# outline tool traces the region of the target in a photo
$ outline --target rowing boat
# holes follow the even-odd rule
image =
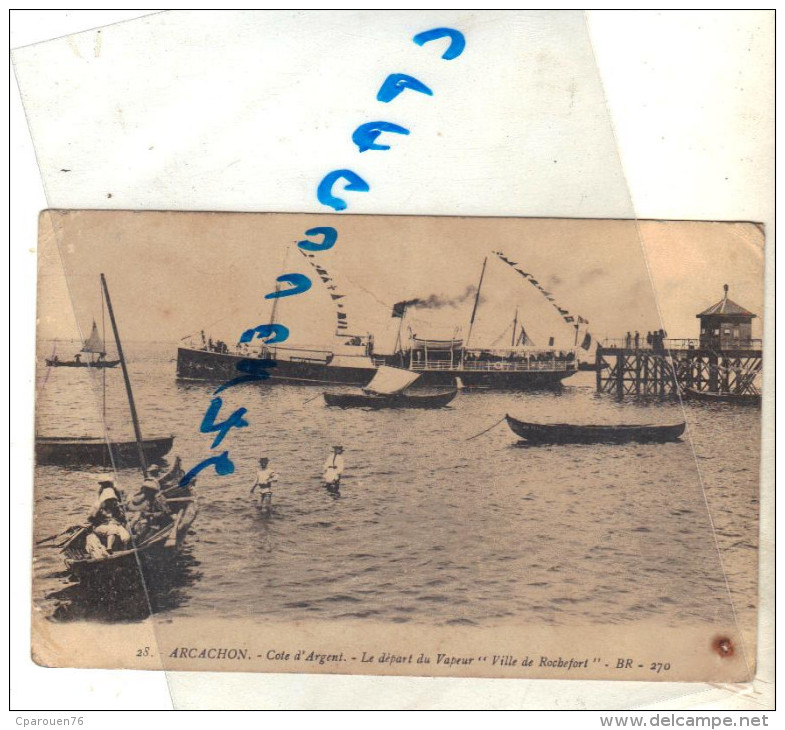
[[[690,388],[685,387],[682,391],[682,397],[686,399],[718,403],[731,403],[741,405],[760,405],[762,396],[758,393],[740,393],[700,391]]]
[[[66,567],[71,575],[83,582],[117,580],[119,576],[127,576],[129,572],[135,573],[146,564],[169,559],[177,553],[198,513],[198,503],[192,484],[181,487],[180,483],[184,474],[179,456],[173,467],[159,482],[167,503],[177,507],[168,517],[167,522],[148,534],[137,536],[131,548],[98,557],[92,557],[87,549],[86,541],[91,531],[89,526],[74,526],[71,530],[76,530],[60,548]]]
[[[52,358],[45,358],[45,364],[49,367],[62,367],[81,368],[85,367],[96,368],[111,368],[115,367],[120,363],[120,359],[114,360],[95,360],[91,361],[73,360],[65,361]]]
[[[387,395],[368,393],[336,393],[324,392],[324,398],[327,405],[344,408],[350,408],[354,407],[378,409],[383,408],[440,408],[449,404],[457,394],[457,388],[452,390],[428,394],[420,394],[404,393]]]
[[[324,392],[324,398],[327,405],[345,408],[370,408],[374,409],[389,408],[440,408],[450,403],[458,393],[457,388],[426,394],[415,394],[406,390],[419,378],[419,374],[405,369],[385,365],[379,367],[370,383],[358,393]]]
[[[664,442],[678,440],[685,430],[686,423],[682,422],[668,425],[638,424],[598,425],[580,425],[560,423],[556,424],[544,424],[521,421],[506,414],[507,422],[512,431],[521,438],[533,443],[615,443],[638,442]]]
[[[66,567],[72,576],[83,581],[91,581],[107,579],[116,579],[119,575],[129,572],[138,572],[141,561],[149,562],[155,560],[166,559],[176,554],[197,514],[198,510],[195,498],[191,497],[186,506],[172,516],[169,521],[155,532],[141,540],[130,549],[116,551],[103,557],[91,557],[86,548],[86,541],[90,531],[86,529],[80,530],[62,549]]]
[[[79,437],[36,436],[35,450],[37,463],[41,465],[85,465],[111,467],[139,466],[139,451],[136,440],[124,441],[108,441],[104,438],[83,436]],[[172,449],[174,436],[157,437],[143,438],[141,444],[147,463],[157,463]]]

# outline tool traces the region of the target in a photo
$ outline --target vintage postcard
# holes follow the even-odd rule
[[[755,676],[756,649],[764,230],[754,223],[524,218],[49,210],[40,214],[32,655],[44,666],[479,677],[744,682]]]

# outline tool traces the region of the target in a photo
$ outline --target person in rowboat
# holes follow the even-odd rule
[[[92,533],[102,540],[108,553],[113,552],[118,542],[120,549],[124,549],[132,539],[127,527],[127,521],[117,492],[114,485],[114,479],[107,476],[99,478],[99,494],[98,499],[89,513],[88,521],[92,527]]]
[[[269,460],[266,456],[259,459],[259,469],[257,473],[256,480],[250,491],[251,495],[259,487],[260,500],[259,507],[265,507],[269,510],[271,508],[272,496],[272,486],[278,479],[278,474],[269,468]]]
[[[325,463],[322,480],[324,485],[328,490],[337,492],[340,487],[341,476],[344,470],[343,446],[336,444],[333,448],[333,453],[329,455]]]
[[[130,525],[132,533],[138,538],[159,530],[171,520],[171,511],[166,500],[161,493],[160,483],[153,474],[158,474],[157,469],[148,471],[149,476],[144,480],[140,491],[131,501],[128,508],[134,512]]]

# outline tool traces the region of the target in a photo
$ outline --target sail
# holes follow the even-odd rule
[[[84,345],[81,351],[86,353],[105,354],[104,344],[99,334],[95,321],[93,321],[92,330],[89,338],[85,340]]]
[[[384,395],[391,395],[400,393],[420,377],[419,374],[403,369],[386,366],[380,366],[376,374],[371,381],[364,389],[367,392]]]

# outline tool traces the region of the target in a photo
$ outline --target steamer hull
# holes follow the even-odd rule
[[[270,377],[266,382],[308,385],[347,385],[362,387],[368,384],[376,372],[376,368],[333,366],[322,361],[303,358],[296,360],[277,359],[276,366],[268,370]],[[178,348],[177,367],[177,378],[184,380],[207,381],[226,381],[238,375],[237,364],[244,360],[253,358],[232,353],[221,353],[185,348]]]

